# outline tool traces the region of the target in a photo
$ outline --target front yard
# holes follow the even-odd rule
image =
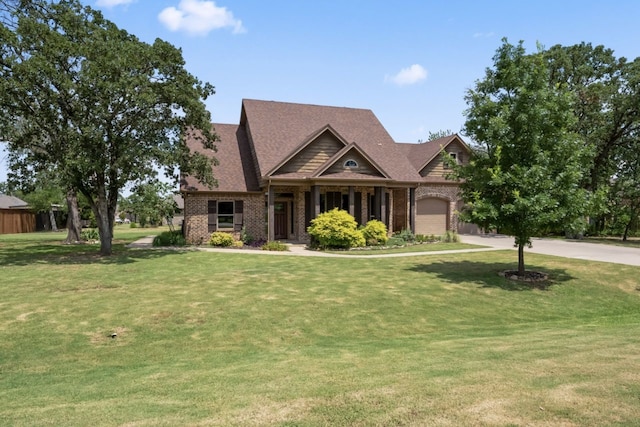
[[[117,229],[113,258],[98,258],[97,248],[58,245],[63,235],[43,234],[0,237],[0,417],[3,425],[32,426],[58,425],[83,426],[374,425],[502,426],[515,425],[635,425],[640,417],[640,268],[528,254],[529,267],[550,273],[552,279],[545,291],[502,279],[497,272],[514,267],[513,251],[368,259],[303,257],[185,251],[129,250],[123,244],[152,232]]]

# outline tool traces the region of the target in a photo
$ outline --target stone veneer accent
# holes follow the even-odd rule
[[[184,230],[185,237],[188,243],[193,244],[205,244],[209,241],[210,234],[208,231],[208,200],[233,201],[243,200],[243,208],[243,225],[249,235],[256,239],[266,239],[266,227],[265,220],[266,216],[265,203],[265,199],[263,194],[246,194],[230,193],[200,194],[184,193],[184,211],[185,215]],[[233,232],[235,237],[239,238],[240,232]]]

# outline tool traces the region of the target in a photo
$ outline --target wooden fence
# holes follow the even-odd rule
[[[0,234],[27,233],[36,231],[36,220],[35,215],[29,211],[20,209],[21,210],[13,209],[0,209]]]

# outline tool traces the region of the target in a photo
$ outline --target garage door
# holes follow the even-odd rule
[[[445,200],[433,198],[427,198],[417,201],[416,222],[416,234],[431,235],[441,235],[445,233],[447,229],[449,202]]]

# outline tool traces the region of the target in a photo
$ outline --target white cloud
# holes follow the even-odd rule
[[[166,8],[158,15],[158,19],[171,31],[184,31],[191,35],[203,36],[208,34],[212,30],[223,28],[231,28],[234,34],[247,32],[240,20],[235,19],[232,12],[225,7],[217,7],[214,1],[190,0],[181,0],[178,7],[170,7]]]
[[[117,6],[122,5],[126,5],[134,2],[136,0],[96,0],[96,5],[100,7],[108,7],[108,8]]]
[[[414,84],[426,79],[428,74],[426,69],[418,64],[414,64],[407,68],[402,69],[396,74],[392,76],[386,76],[384,81],[389,81],[399,86],[410,85]]]

